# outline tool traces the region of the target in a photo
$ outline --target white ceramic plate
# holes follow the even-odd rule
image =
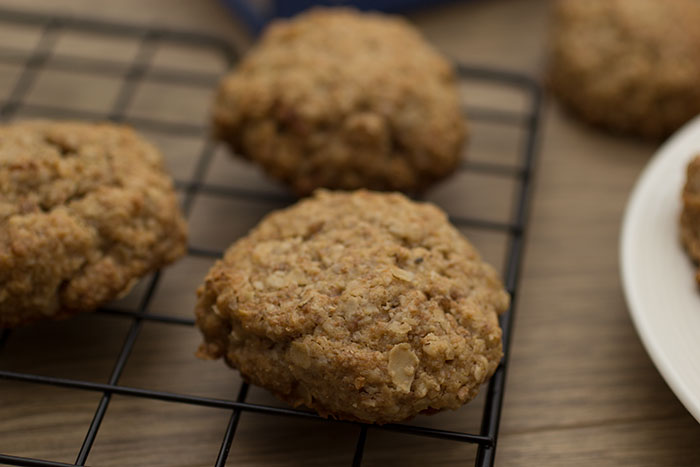
[[[664,144],[649,163],[638,180],[627,205],[621,237],[621,270],[624,290],[632,319],[647,351],[658,369],[676,395],[695,418],[700,422],[700,292],[695,281],[695,269],[680,244],[678,220],[681,208],[680,194],[685,180],[685,169],[691,158],[700,153],[700,117],[696,117]]]

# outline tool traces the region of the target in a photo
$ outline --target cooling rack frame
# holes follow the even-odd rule
[[[217,408],[231,412],[215,465],[225,465],[242,413],[249,412],[316,420],[320,423],[350,423],[359,429],[351,465],[360,466],[369,429],[388,430],[410,435],[477,444],[476,466],[485,467],[494,464],[512,334],[529,212],[531,203],[542,95],[539,85],[530,77],[517,73],[474,66],[457,65],[459,77],[464,80],[483,81],[520,90],[529,100],[527,111],[519,113],[488,108],[469,107],[470,120],[520,127],[525,132],[519,150],[518,167],[479,162],[468,162],[459,169],[514,178],[517,185],[510,222],[502,223],[471,217],[450,217],[457,226],[499,231],[508,235],[507,255],[504,270],[504,283],[512,298],[511,308],[499,318],[503,333],[504,358],[487,386],[480,432],[469,433],[402,424],[373,425],[327,420],[313,413],[289,408],[246,403],[248,385],[243,383],[236,397],[229,400],[203,397],[120,385],[119,380],[143,324],[150,321],[179,326],[193,326],[193,319],[149,313],[149,304],[159,284],[160,273],[152,275],[138,308],[131,311],[106,308],[97,311],[130,320],[131,325],[107,383],[102,383],[10,371],[0,370],[1,379],[103,393],[84,439],[72,464],[0,453],[0,463],[28,466],[54,466],[85,465],[113,394]],[[154,50],[165,41],[205,47],[220,54],[230,66],[234,64],[240,55],[231,44],[220,38],[195,32],[130,25],[91,19],[0,9],[0,22],[41,28],[40,38],[33,49],[27,52],[0,47],[0,62],[21,66],[21,71],[8,97],[0,102],[0,121],[10,121],[20,108],[36,116],[125,122],[136,128],[170,134],[207,135],[207,126],[127,116],[125,112],[137,86],[149,72],[148,80],[182,85],[208,87],[214,86],[219,76],[160,67],[157,72],[149,69]],[[80,69],[84,72],[118,77],[121,81],[119,92],[109,112],[104,113],[26,103],[25,98],[50,58],[52,68]],[[107,59],[88,59],[73,57],[53,57],[53,48],[59,36],[66,31],[81,31],[139,40],[139,51],[127,67],[117,67]],[[204,178],[217,144],[209,139],[199,154],[192,177],[184,181],[176,179],[176,186],[184,193],[183,208],[186,215],[190,213],[195,198],[200,194],[247,199],[273,198],[282,202],[292,202],[292,198],[248,189],[205,183]],[[214,258],[222,252],[190,245],[187,255]],[[11,335],[11,330],[0,331],[0,352]]]

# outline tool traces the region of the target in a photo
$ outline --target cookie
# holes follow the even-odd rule
[[[680,220],[681,231],[681,239],[684,246],[690,257],[696,264],[700,264],[700,155],[697,155],[689,164],[687,168],[687,179],[682,194],[683,207]],[[696,274],[696,280],[700,286],[700,268]]]
[[[700,3],[693,0],[587,0],[559,0],[556,5],[553,25],[550,77],[551,88],[563,104],[588,122],[616,131],[656,138],[667,136],[700,111],[700,30],[697,26],[700,22]]]
[[[261,165],[269,175],[290,185],[297,194],[306,195],[318,187],[345,189],[367,188],[380,190],[419,191],[452,172],[458,165],[466,131],[460,108],[460,99],[452,66],[429,45],[415,28],[401,18],[375,13],[360,13],[350,9],[316,9],[292,19],[276,21],[266,30],[258,44],[248,53],[237,68],[221,82],[213,109],[213,124],[217,138],[229,143],[235,153]]]
[[[128,291],[138,278],[176,259],[185,252],[186,229],[170,177],[164,172],[161,154],[132,130],[120,125],[67,122],[34,121],[0,126],[0,327],[11,327],[43,318],[54,318],[94,309]]]
[[[314,196],[266,217],[255,229],[232,245],[210,271],[198,291],[197,324],[205,338],[198,356],[213,359],[222,357],[248,381],[264,387],[293,406],[308,406],[323,416],[374,423],[386,423],[408,419],[420,413],[457,408],[476,396],[480,385],[493,374],[502,356],[501,331],[496,317],[508,308],[509,298],[493,268],[483,262],[474,247],[449,223],[444,213],[431,204],[413,202],[402,195],[360,191],[350,193],[317,191]]]

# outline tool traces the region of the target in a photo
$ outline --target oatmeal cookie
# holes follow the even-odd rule
[[[271,176],[288,184],[300,195],[306,195],[318,187],[345,189],[368,188],[378,190],[418,191],[452,172],[458,164],[466,130],[462,117],[456,79],[451,65],[431,47],[406,20],[377,13],[361,13],[348,9],[316,9],[290,20],[278,20],[267,29],[259,43],[248,53],[236,70],[222,80],[214,105],[213,123],[217,137],[227,142],[236,153],[261,165]]]
[[[476,396],[480,385],[493,374],[502,356],[501,331],[496,317],[507,309],[510,300],[493,268],[482,261],[475,249],[448,221],[444,213],[431,204],[413,202],[401,195],[358,191],[353,193],[320,191],[289,208],[270,214],[247,236],[234,243],[210,271],[198,291],[197,324],[205,337],[198,354],[204,358],[224,358],[229,365],[238,369],[247,381],[264,387],[294,406],[306,405],[324,416],[375,423],[386,423],[408,419],[419,413],[457,408]]]
[[[697,155],[689,164],[687,168],[687,179],[682,193],[683,207],[680,220],[681,228],[681,240],[689,255],[695,263],[700,264],[700,155]],[[696,280],[700,286],[700,268],[696,274]]]
[[[36,121],[0,126],[0,327],[10,327],[47,317],[58,317],[93,309],[127,291],[138,278],[178,258],[185,251],[186,229],[170,179],[163,170],[161,154],[129,128],[112,124]]]
[[[591,123],[617,131],[658,138],[669,134],[700,112],[700,30],[700,2],[693,0],[559,0],[555,9],[550,72],[550,83],[554,92],[564,104]]]

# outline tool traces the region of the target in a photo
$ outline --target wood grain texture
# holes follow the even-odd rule
[[[557,465],[578,466],[700,466],[700,426],[681,406],[652,365],[631,324],[622,295],[618,267],[618,240],[621,218],[629,191],[656,145],[604,134],[580,124],[549,101],[545,107],[538,174],[497,456],[497,466]],[[230,416],[229,411],[114,396],[89,458],[90,465],[212,466]],[[548,1],[493,0],[449,3],[410,16],[436,46],[458,60],[540,74],[545,60]],[[0,452],[73,462],[99,400],[100,393],[57,389],[0,380]],[[84,315],[68,321],[44,323],[14,332],[0,356],[0,369],[106,382],[130,323],[114,316]],[[234,398],[242,381],[221,362],[200,362],[192,356],[200,337],[194,328],[146,322],[120,380],[125,385],[222,398]],[[244,413],[231,451],[229,465],[349,465],[358,433],[353,425],[306,421]],[[122,21],[183,27],[222,35],[242,47],[249,42],[218,1],[167,0],[104,2],[81,0],[0,0],[1,6],[93,16]],[[364,465],[470,465],[476,452],[472,445],[417,438],[372,428],[368,433]],[[205,196],[195,203],[191,220],[193,245],[222,249],[275,205],[254,207]],[[454,180],[433,191],[429,196],[454,214],[475,213],[500,218],[506,216],[512,188],[505,180]],[[165,271],[150,310],[187,318],[194,304],[194,290],[213,260],[188,257]],[[107,106],[114,83],[84,84],[76,94],[65,94],[75,83],[59,73],[38,83],[32,99],[90,107]],[[159,117],[186,114],[198,119],[206,115],[208,92],[193,93],[176,102],[164,94],[145,89],[132,110],[137,116],[160,111]],[[208,182],[279,190],[252,167],[232,159],[221,148],[206,176]],[[474,160],[508,159],[522,134],[507,135],[488,125],[474,124],[470,153]],[[194,168],[192,157],[204,142],[190,137],[166,138],[155,133],[146,135],[166,152],[168,166],[177,179],[187,179]],[[416,419],[413,423],[455,430],[478,430],[482,396],[461,410]],[[134,50],[125,44],[99,44],[70,36],[58,44],[59,50],[68,50],[128,57]],[[496,266],[503,265],[505,236],[469,229],[464,231]],[[215,69],[221,65],[216,59],[178,48],[160,51],[156,62],[171,65],[190,63]],[[517,100],[493,97],[488,89],[464,89],[468,103],[518,106]],[[37,36],[2,25],[0,43],[28,49]],[[0,98],[17,79],[19,68],[0,64]],[[283,406],[261,389],[252,388],[248,401]],[[117,306],[133,308],[144,292],[143,284]]]

